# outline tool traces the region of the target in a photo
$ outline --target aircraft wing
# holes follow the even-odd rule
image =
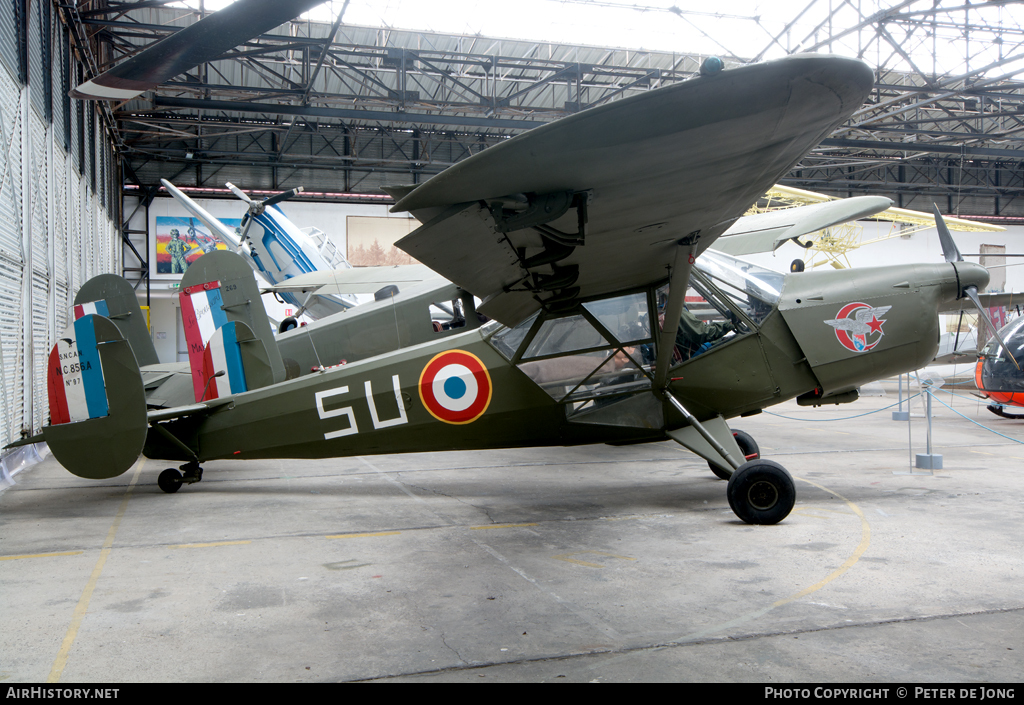
[[[845,200],[819,193],[776,184],[766,191],[764,195],[769,207],[784,210],[792,207]],[[924,229],[936,227],[933,213],[894,207],[889,207],[874,215],[874,219],[896,222]],[[945,216],[944,220],[950,230],[966,232],[994,232],[1005,231],[1005,227],[997,225],[955,218]],[[909,231],[903,230],[904,235]]]
[[[217,59],[230,50],[298,16],[325,0],[238,0],[227,7],[152,44],[125,61],[71,90],[71,97],[81,99],[116,100],[128,100],[200,64]]]
[[[1002,292],[998,293],[981,293],[977,296],[985,308],[1008,307],[1018,306],[1024,303],[1024,293],[1018,292]],[[962,309],[970,313],[975,313],[973,305],[967,306],[953,306],[952,303],[949,307],[941,308],[938,313],[957,313]],[[961,299],[960,302],[951,302],[954,303],[960,303],[967,302],[969,305],[969,299]]]
[[[858,197],[818,202],[811,205],[774,210],[742,217],[712,245],[713,249],[732,255],[741,255],[774,251],[788,240],[793,240],[841,223],[853,221],[874,215],[889,208],[893,203],[889,198],[875,196]]]
[[[599,106],[532,130],[470,157],[404,194],[391,210],[410,212],[425,224],[395,244],[424,264],[483,300],[480,312],[511,326],[544,306],[552,310],[581,299],[666,280],[682,239],[697,240],[697,253],[707,248],[789,169],[863,103],[874,81],[870,69],[861,62],[835,56],[800,55],[727,70]]]
[[[433,279],[444,281],[442,277],[424,265],[413,264],[409,265],[359,267],[328,271],[315,271],[290,278],[279,284],[265,288],[262,292],[295,292],[299,293],[312,292],[318,295],[340,295],[373,293],[388,285],[396,285],[401,289],[406,286]]]

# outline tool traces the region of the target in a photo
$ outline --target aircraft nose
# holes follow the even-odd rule
[[[990,280],[989,271],[979,264],[968,262],[956,262],[955,267],[959,281],[960,291],[958,297],[962,296],[962,292],[968,288],[973,286],[979,291],[983,290],[988,284]]]

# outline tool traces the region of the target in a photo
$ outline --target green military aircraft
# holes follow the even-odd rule
[[[111,478],[129,469],[141,454],[186,463],[163,471],[158,483],[168,493],[201,479],[203,462],[217,459],[314,458],[408,452],[674,440],[704,458],[727,483],[730,506],[747,523],[774,524],[787,517],[796,500],[793,479],[779,464],[760,458],[755,441],[726,422],[790,399],[812,405],[852,401],[863,383],[919,368],[935,357],[939,307],[973,294],[989,282],[986,270],[949,254],[946,263],[781,275],[707,249],[757,198],[861,105],[874,84],[871,70],[862,62],[831,56],[802,55],[721,72],[712,61],[692,80],[592,109],[528,132],[473,156],[417,187],[391,189],[397,211],[409,211],[424,224],[397,244],[443,277],[274,338],[251,269],[234,253],[212,251],[188,267],[179,293],[190,350],[189,371],[143,363],[153,360],[138,333],[142,315],[115,276],[89,283],[77,297],[83,312],[50,353],[51,424],[27,442],[45,439],[60,464],[82,478]],[[940,229],[945,251],[956,251],[947,232]],[[182,387],[192,393],[187,403],[176,403]]]

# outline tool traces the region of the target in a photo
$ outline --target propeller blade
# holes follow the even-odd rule
[[[243,191],[231,183],[226,181],[225,185],[234,195],[245,202],[249,204],[253,202],[251,198]]]
[[[74,98],[125,101],[201,64],[215,60],[233,48],[263,34],[321,4],[325,0],[238,0],[223,9],[156,42],[122,63],[71,90],[69,95]]]
[[[265,200],[262,203],[264,207],[270,206],[289,199],[302,192],[303,192],[303,187],[299,186],[289,191],[280,193]]]
[[[944,257],[946,262],[963,261],[963,258],[957,247],[943,218],[938,209],[937,205],[933,203],[933,207],[936,225]]]
[[[987,310],[982,305],[978,295],[977,288],[972,285],[964,289],[964,293],[974,304],[978,310],[980,315],[984,316],[985,320],[991,328],[994,336],[1019,371],[1021,369],[1014,356],[1000,336],[997,328],[989,316]]]

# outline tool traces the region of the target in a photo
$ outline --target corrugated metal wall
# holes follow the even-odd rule
[[[117,198],[114,153],[105,130],[97,124],[92,103],[78,107],[67,98],[67,83],[79,70],[72,62],[67,34],[49,0],[0,0],[0,18],[14,18],[19,32],[0,31],[0,269],[0,446],[37,431],[49,421],[45,366],[51,346],[70,321],[74,294],[85,280],[102,272],[120,272],[121,249],[114,207]],[[103,173],[93,176],[92,165],[103,164]],[[29,40],[18,46],[18,36],[27,31]],[[85,161],[75,152],[84,146]]]

